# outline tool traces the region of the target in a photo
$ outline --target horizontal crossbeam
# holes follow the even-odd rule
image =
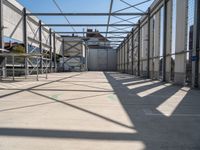
[[[44,24],[41,26],[47,26],[51,27],[49,26],[53,27],[51,26],[56,27],[72,27],[70,26],[77,27],[93,27],[93,26],[97,27],[101,26],[99,27],[106,26],[108,25],[106,24]],[[120,26],[118,27],[126,26],[130,27],[133,26],[137,26],[137,24],[109,24],[109,26]]]
[[[115,16],[139,16],[148,15],[148,13],[28,13],[25,15],[32,16],[110,16],[108,15]]]

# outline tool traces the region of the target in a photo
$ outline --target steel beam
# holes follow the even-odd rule
[[[126,69],[127,67],[127,72],[128,74],[129,62],[129,34],[127,37],[127,64]]]
[[[194,21],[193,43],[193,56],[197,60],[193,61],[193,87],[198,88],[199,86],[199,77],[200,79],[199,74],[200,74],[199,71],[199,56],[200,52],[199,54],[200,48],[200,2],[199,0],[195,0],[195,10],[194,8],[195,13],[193,14],[195,14]]]
[[[4,37],[3,32],[4,27],[3,24],[3,0],[0,0],[0,48],[4,49],[2,48],[4,48],[3,37]]]
[[[4,49],[4,42],[3,37],[4,39],[4,34],[3,29],[4,31],[3,16],[3,0],[0,0],[0,48]],[[7,75],[6,67],[7,61],[7,57],[4,57],[6,58],[2,58],[4,59],[2,63],[2,77],[4,77],[4,79]]]
[[[147,49],[147,78],[151,77],[150,76],[150,33],[151,35],[150,28],[150,22],[151,24],[150,18],[151,20],[150,14],[151,10],[150,12],[150,8],[148,8],[148,18],[147,22],[148,26],[148,34]]]
[[[43,54],[42,39],[42,23],[40,19],[39,24],[39,44],[40,54]],[[41,56],[40,61],[40,66],[41,72],[43,75],[43,56]]]
[[[50,72],[52,72],[52,68],[53,70],[52,65],[52,29],[49,29],[49,43],[50,51],[49,49],[50,53]]]
[[[113,16],[140,16],[147,15],[147,13],[137,13],[139,12],[133,13],[68,13],[62,12],[64,13],[27,13],[27,15],[32,16],[110,16],[108,15]]]
[[[106,37],[107,39],[107,35],[108,33],[109,27],[111,16],[113,4],[113,0],[111,0],[110,5],[109,13],[108,18],[106,30]]]
[[[150,1],[151,0],[147,0],[142,2],[141,2],[127,7],[116,11],[113,13],[117,13],[131,8],[134,7],[138,6]],[[146,13],[146,15],[147,15],[147,14]]]
[[[93,33],[99,33],[104,34],[108,32],[100,32],[102,31],[94,32],[75,32],[71,31],[73,32],[56,32],[54,33],[61,34],[83,34],[90,33],[88,34]],[[126,31],[122,32],[124,31],[119,32],[115,31],[117,32],[112,32],[108,31],[109,34],[116,34],[114,33],[119,34],[128,33],[130,32],[124,32]]]
[[[28,45],[27,32],[27,19],[26,12],[26,8],[24,8],[23,11],[23,41],[26,55],[27,54],[29,53],[28,49]],[[28,74],[29,76],[28,58],[25,58],[25,77],[26,79]]]
[[[134,73],[133,67],[134,65],[134,59],[133,61],[134,55],[134,46],[135,48],[134,43],[134,30],[132,30],[132,42],[131,40],[132,47],[131,58],[132,62],[131,66],[132,76]]]
[[[53,55],[54,59],[54,72],[57,72],[57,68],[56,55],[56,35],[57,34],[53,33],[53,53],[54,57]]]
[[[108,38],[112,38],[121,39],[123,39],[127,37],[123,37],[117,36],[116,37],[114,36],[110,37],[106,37]]]
[[[46,26],[50,27],[54,26],[52,27],[73,27],[71,26],[76,27],[95,27],[93,26],[98,27],[110,26],[114,27],[112,26],[124,27],[128,27],[137,26],[137,24],[108,24],[110,25],[104,24],[44,24],[41,26]]]
[[[141,43],[140,34],[140,19],[138,22],[139,26],[138,24],[138,76],[140,76],[140,41]]]
[[[125,45],[126,41],[124,40],[123,46],[124,45],[123,47],[124,51],[124,71],[123,71],[125,74],[126,70],[126,56],[125,49],[126,49]]]
[[[65,68],[65,59],[64,54],[65,46],[65,42],[63,38],[62,40],[62,55],[63,65],[62,63],[63,73],[65,70],[64,66]]]

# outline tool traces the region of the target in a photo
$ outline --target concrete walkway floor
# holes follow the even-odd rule
[[[181,87],[156,81],[142,79],[129,75],[112,72],[87,72],[83,73],[60,73],[50,74],[48,79],[41,79],[40,81],[22,80],[18,82],[0,82],[0,150],[200,150],[200,91],[191,89],[186,87]]]

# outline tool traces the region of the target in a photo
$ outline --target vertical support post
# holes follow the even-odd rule
[[[46,79],[48,79],[48,58],[46,57],[45,65],[45,69],[46,71],[45,70],[46,75]]]
[[[163,26],[164,24],[163,29],[164,29],[163,36],[163,65],[162,63],[163,67],[163,79],[162,79],[165,83],[166,79],[166,54],[167,48],[166,50],[167,42],[166,44],[167,40],[167,33],[166,35],[167,29],[167,4],[166,0],[164,0],[164,7],[163,5],[164,9],[164,13]]]
[[[127,71],[125,72],[129,73],[129,38],[130,36],[128,34],[127,39],[127,67],[126,65]]]
[[[63,69],[63,73],[65,71],[65,67],[64,69],[65,66],[65,62],[64,53],[65,46],[64,43],[64,39],[62,39],[62,54],[63,66],[62,65]]]
[[[134,46],[135,48],[134,41],[134,30],[132,28],[132,42],[131,40],[132,47],[131,60],[132,60],[131,69],[131,73],[133,76],[134,72],[133,68],[134,66],[134,59],[133,61],[134,55]]]
[[[120,46],[120,72],[122,72],[122,52],[121,43]]]
[[[140,34],[140,19],[138,22],[138,76],[140,76],[140,41],[141,43]]]
[[[29,53],[28,48],[27,33],[27,21],[26,8],[24,8],[23,11],[23,41],[26,55],[27,54]],[[27,75],[29,75],[28,57],[25,57],[25,80],[27,77]]]
[[[125,38],[124,40],[123,46],[124,52],[124,68],[123,72],[126,73],[126,50],[125,52],[126,48],[125,46],[126,44]]]
[[[123,64],[124,66],[123,61],[123,44],[122,42],[120,47],[121,51],[121,73],[123,73]]]
[[[192,83],[193,87],[198,88],[199,86],[199,74],[200,76],[199,69],[199,56],[200,52],[199,54],[200,48],[200,2],[199,0],[195,0],[195,8],[194,12],[195,10],[194,20],[193,41],[193,56],[196,58],[194,62],[193,60],[193,79]]]
[[[147,50],[147,78],[151,77],[150,76],[150,8],[148,8],[148,37]]]
[[[117,50],[117,73],[119,70],[119,45],[116,50]]]
[[[56,60],[57,62],[56,58],[57,60],[56,55],[56,34],[54,32],[53,37],[53,47],[54,61],[54,72],[57,72],[57,63]]]
[[[40,54],[42,55],[40,60],[40,64],[41,74],[43,74],[43,53],[42,40],[42,23],[40,19],[39,24],[39,44]]]
[[[52,72],[52,29],[49,29],[49,43],[50,51],[49,49],[50,53],[50,61],[49,59],[50,63],[50,72]]]
[[[106,51],[107,52],[106,55],[107,56],[106,59],[107,64],[105,65],[107,65],[106,68],[108,72],[109,70],[109,58],[108,57],[109,53],[107,48]]]
[[[14,60],[15,58],[13,54],[12,59],[12,70],[13,74],[12,72],[13,80],[14,82],[15,79],[15,61]]]
[[[38,57],[37,55],[37,75],[36,79],[38,82],[39,78],[39,65],[38,60],[39,62]]]
[[[0,0],[0,48],[3,49],[4,49],[4,44],[3,37],[4,39],[4,34],[3,29],[4,31],[3,18],[3,0]],[[4,59],[2,63],[2,77],[5,78],[7,76],[6,73],[7,75],[6,70],[7,57],[4,57],[6,58],[2,58]]]
[[[3,0],[0,0],[0,48],[4,49],[2,48],[4,48],[3,44],[4,46],[3,41],[3,35],[4,37],[3,32],[4,27],[3,24]]]

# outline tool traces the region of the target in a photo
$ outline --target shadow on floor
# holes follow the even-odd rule
[[[58,130],[32,129],[10,128],[0,128],[0,136],[32,137],[53,138],[64,138],[79,139],[83,140],[87,139],[94,140],[128,141],[141,141],[145,146],[145,150],[200,150],[200,106],[200,91],[184,89],[183,87],[171,85],[166,85],[162,82],[147,81],[142,81],[143,79],[125,74],[110,72],[104,72],[105,76],[112,87],[122,106],[129,117],[134,127],[127,125],[106,116],[101,115],[81,107],[62,101],[56,99],[37,92],[31,88],[28,91],[42,97],[75,109],[102,119],[122,127],[136,130],[138,133],[126,133],[100,132],[80,131]],[[138,81],[137,83],[123,84],[126,82],[133,82]],[[135,86],[134,89],[128,88],[128,86]],[[148,82],[153,84],[143,84]],[[145,96],[141,96],[142,91]],[[58,82],[63,80],[61,78]]]

